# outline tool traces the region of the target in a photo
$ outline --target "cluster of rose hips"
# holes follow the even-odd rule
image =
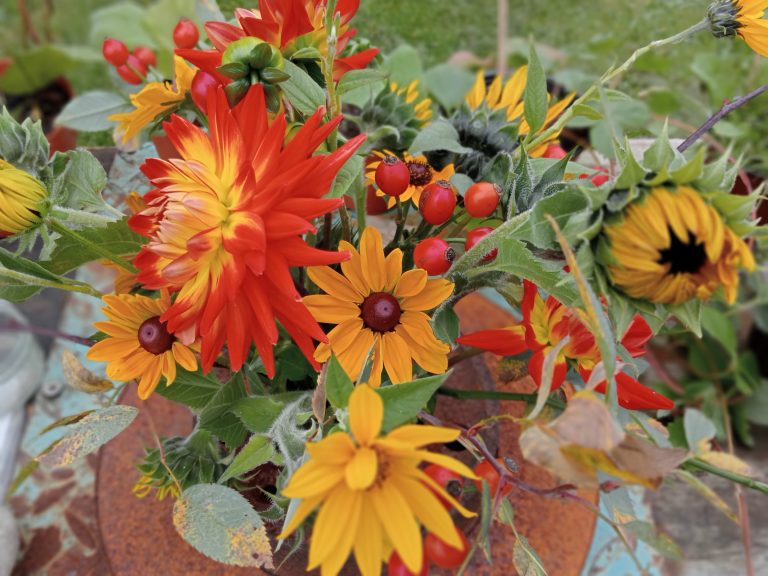
[[[429,184],[423,189],[419,201],[419,211],[424,221],[434,226],[439,226],[447,222],[453,215],[458,202],[457,192],[451,183],[446,180],[439,180]],[[455,257],[455,253],[446,240],[438,237],[423,239],[416,247],[414,253],[414,261],[417,266],[425,270],[431,275],[439,275],[445,273],[450,267]],[[375,183],[385,194],[397,198],[406,191],[410,183],[410,171],[405,163],[394,156],[388,155],[379,164],[375,173]],[[464,208],[468,214],[474,218],[487,218],[494,214],[500,202],[501,190],[497,185],[489,182],[479,182],[472,185],[464,194]],[[465,251],[470,249],[485,236],[494,230],[490,227],[478,227],[468,231],[464,247]],[[496,258],[498,250],[494,249],[482,258],[482,262],[489,262]]]
[[[387,576],[427,576],[430,563],[442,569],[455,569],[461,566],[469,553],[470,545],[464,533],[458,530],[463,544],[461,549],[453,548],[432,533],[428,533],[424,539],[423,563],[420,571],[415,575],[409,571],[397,553],[393,552],[388,563]],[[462,477],[450,470],[434,464],[430,464],[423,470],[432,480],[443,488],[447,488],[449,483],[454,482],[461,485],[463,481]],[[441,502],[446,509],[450,510],[451,504],[438,495]]]
[[[427,576],[430,563],[442,569],[455,569],[460,567],[464,562],[470,550],[470,546],[465,534],[459,531],[462,542],[462,549],[451,547],[432,533],[428,533],[424,540],[423,565],[417,575],[410,572],[397,553],[393,552],[389,560],[387,576]],[[490,495],[494,496],[498,490],[500,477],[494,465],[489,460],[483,460],[474,467],[474,472],[480,479],[473,482],[477,491],[482,493],[482,484],[483,480],[488,484]],[[436,464],[430,464],[423,470],[432,480],[446,490],[450,483],[456,483],[460,488],[463,484],[463,478],[454,472]],[[437,496],[446,509],[450,510],[452,505],[439,495]],[[502,496],[507,496],[512,490],[512,486],[506,485],[502,491]],[[497,458],[498,463],[504,463]]]
[[[157,56],[150,48],[143,46],[137,46],[131,53],[125,43],[113,38],[105,38],[102,47],[102,54],[108,63],[115,67],[117,73],[126,83],[135,85],[142,84],[149,68],[157,66]],[[173,32],[174,45],[178,48],[195,48],[199,39],[199,32],[197,27],[190,19],[183,18],[177,24]]]

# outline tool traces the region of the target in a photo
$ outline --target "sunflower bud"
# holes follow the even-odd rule
[[[28,230],[40,222],[40,204],[47,196],[47,191],[43,183],[31,175],[0,159],[0,236],[10,236]]]
[[[708,7],[707,16],[712,34],[718,38],[731,36],[735,36],[739,27],[741,26],[737,19],[739,8],[732,0],[717,0]]]

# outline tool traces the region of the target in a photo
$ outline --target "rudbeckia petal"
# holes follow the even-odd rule
[[[349,399],[349,419],[351,431],[360,446],[368,446],[377,438],[380,432],[383,419],[383,402],[378,394],[366,384],[359,384],[353,391]]]

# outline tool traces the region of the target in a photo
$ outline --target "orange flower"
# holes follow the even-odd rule
[[[325,336],[301,300],[290,273],[290,266],[328,265],[348,258],[347,253],[321,251],[308,246],[300,236],[314,229],[311,220],[341,206],[342,199],[323,199],[339,169],[362,143],[364,136],[355,137],[332,154],[312,155],[338,124],[341,116],[321,126],[324,110],[318,110],[286,145],[287,122],[284,113],[269,121],[262,86],[255,86],[235,109],[230,110],[223,89],[210,91],[208,105],[210,133],[175,115],[163,126],[181,158],[172,160],[148,159],[142,169],[157,188],[144,197],[148,207],[128,220],[131,228],[150,239],[135,258],[141,284],[150,289],[168,288],[179,293],[162,318],[171,333],[184,335],[185,340],[201,338],[203,369],[209,371],[226,342],[232,370],[240,370],[254,342],[270,377],[274,374],[273,346],[278,340],[277,320],[312,362],[315,340],[327,341]]]
[[[259,9],[251,10],[240,8],[235,11],[239,26],[223,22],[207,22],[205,28],[214,50],[177,50],[176,53],[203,70],[223,79],[215,70],[221,63],[222,55],[230,43],[245,37],[256,37],[280,49],[285,58],[290,59],[300,50],[314,48],[324,57],[327,53],[327,33],[324,26],[326,0],[260,0]],[[333,75],[336,82],[349,70],[365,68],[378,53],[378,49],[370,48],[348,56],[339,57],[357,31],[349,28],[349,22],[359,8],[359,0],[338,0],[336,8],[341,18],[341,25],[337,33]]]
[[[578,369],[584,379],[588,380],[594,368],[602,360],[596,339],[574,313],[551,295],[545,301],[540,295],[536,285],[526,280],[524,284],[524,295],[521,307],[523,321],[508,328],[480,331],[457,338],[458,343],[483,349],[499,355],[510,356],[530,350],[532,354],[528,363],[529,373],[538,386],[542,384],[543,368],[547,355],[568,336],[569,339],[560,350],[555,362],[551,389],[559,388],[565,380],[569,360],[575,361]],[[652,390],[622,371],[617,371],[616,377],[619,404],[628,409],[642,410],[653,409],[670,409],[675,406],[671,401]],[[645,345],[652,335],[652,331],[642,316],[636,315],[621,341],[632,358],[645,355]],[[604,380],[596,386],[595,390],[604,394],[606,384]]]

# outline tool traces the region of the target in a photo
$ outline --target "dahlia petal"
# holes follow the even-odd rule
[[[207,35],[212,44],[218,51],[223,52],[226,50],[230,43],[245,37],[244,31],[240,28],[225,22],[211,21],[205,23],[204,27]]]
[[[478,348],[503,356],[512,356],[520,354],[529,349],[528,348],[525,337],[525,331],[523,325],[515,325],[507,328],[487,330],[480,331],[464,335],[457,338],[456,343],[463,345]]]
[[[536,383],[537,387],[541,386],[543,379],[543,370],[547,355],[552,348],[548,346],[535,351],[529,359],[528,368],[530,375]],[[561,353],[554,364],[554,368],[550,391],[556,390],[563,385],[567,372],[567,363]]]

